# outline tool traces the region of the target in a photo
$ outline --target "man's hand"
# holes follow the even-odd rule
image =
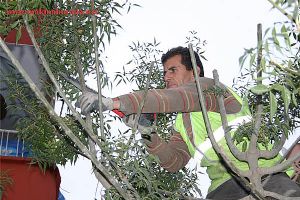
[[[143,126],[139,124],[138,123],[137,129],[141,134],[141,136],[146,144],[152,143],[151,142],[151,136],[154,132],[155,134],[154,127],[152,126],[148,126],[150,127]],[[123,118],[123,122],[129,127],[133,128],[135,120],[136,115],[134,114],[127,116]]]
[[[82,114],[86,115],[89,112],[99,109],[99,107],[98,94],[90,92],[86,92],[85,94],[81,95],[75,105],[76,106],[80,105],[81,110]],[[102,97],[102,111],[111,110],[113,110],[113,100],[110,98],[108,98]]]

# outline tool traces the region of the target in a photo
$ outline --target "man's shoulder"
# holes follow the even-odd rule
[[[214,85],[214,80],[210,78],[204,77],[199,77],[199,80],[202,87],[202,85],[205,86],[210,86]],[[182,85],[181,87],[192,86],[196,86],[196,81],[194,80],[189,82],[188,82]]]

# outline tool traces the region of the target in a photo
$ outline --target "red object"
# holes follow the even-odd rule
[[[33,45],[29,35],[25,27],[23,26],[21,29],[21,36],[17,44]],[[7,43],[16,43],[16,37],[17,31],[18,30],[14,29],[10,31],[7,36],[3,37],[5,36],[0,35],[0,37],[4,38],[4,41]],[[38,25],[34,28],[33,29],[34,34],[35,38],[38,38],[42,36],[41,29],[41,27],[39,25],[42,19],[41,16],[38,20]]]
[[[18,44],[23,44],[32,45],[32,44],[31,40],[27,31],[24,27],[22,27],[21,32],[21,36],[18,42]],[[5,37],[4,41],[7,43],[16,43],[16,36],[17,30],[13,30],[11,31],[10,31],[8,35]]]
[[[125,114],[117,109],[113,109],[115,110],[111,110],[120,117],[122,118],[126,115]]]
[[[6,171],[8,175],[13,181],[12,185],[7,185],[2,196],[2,200],[58,200],[59,190],[61,180],[58,168],[53,169],[49,169],[44,172],[41,170],[37,164],[30,164],[31,160],[30,158],[26,158],[5,156],[0,156],[0,171]]]

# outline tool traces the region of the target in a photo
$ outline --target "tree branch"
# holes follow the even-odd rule
[[[272,167],[273,168],[263,168],[259,169],[260,172],[259,173],[263,175],[267,174],[271,174],[284,171],[285,170],[291,166],[293,162],[294,162],[299,159],[300,159],[300,151],[299,153],[285,161],[277,165]]]
[[[261,158],[270,159],[274,158],[280,151],[283,147],[284,144],[286,140],[286,138],[285,134],[282,134],[282,138],[281,136],[279,143],[275,146],[274,145],[271,151],[263,150],[262,149],[259,153],[259,157]]]
[[[72,112],[72,113],[76,119],[82,126],[86,131],[91,138],[92,138],[95,143],[100,144],[98,140],[98,136],[94,134],[92,129],[89,127],[87,125],[75,109],[72,105],[70,101],[69,101],[64,93],[60,87],[53,74],[50,68],[48,63],[45,58],[42,52],[37,44],[36,40],[32,31],[28,24],[28,22],[25,16],[23,16],[23,17],[27,31],[36,50],[47,73],[52,82],[62,98],[63,98],[66,103]]]
[[[147,94],[149,89],[150,83],[150,81],[154,65],[154,62],[153,61],[150,63],[149,72],[147,76],[146,85],[142,98],[142,100],[140,106],[136,115],[135,122],[134,120],[133,132],[135,132],[135,129],[136,131],[138,125],[138,121],[140,117],[142,110],[144,106]]]
[[[122,196],[127,199],[130,199],[128,195],[126,193],[121,187],[108,172],[104,166],[93,156],[82,142],[78,139],[64,122],[55,112],[51,105],[49,104],[47,100],[40,91],[19,62],[16,58],[12,53],[3,40],[1,36],[0,39],[0,45],[4,51],[5,51],[12,62],[23,77],[26,81],[39,100],[41,100],[43,104],[47,109],[51,117],[61,126],[65,133],[78,147],[97,167],[103,174],[107,180],[111,183]]]
[[[226,115],[226,110],[224,104],[223,96],[221,94],[217,96],[217,99],[219,107],[222,123],[223,129],[225,133],[225,138],[228,146],[232,154],[238,159],[242,161],[246,161],[246,154],[242,152],[240,152],[234,144],[232,138],[230,134],[230,128],[228,127],[228,123]],[[217,70],[213,70],[213,74],[215,85],[218,87],[220,87],[219,76],[217,72]]]
[[[208,136],[216,153],[221,156],[221,157],[234,173],[238,175],[241,179],[243,183],[253,191],[255,192],[256,190],[244,177],[248,175],[248,173],[243,171],[241,171],[231,163],[231,162],[225,153],[222,147],[219,146],[214,137],[208,117],[204,99],[204,96],[201,87],[197,71],[196,59],[195,58],[194,52],[192,46],[192,44],[189,44],[189,52],[190,50],[191,59],[195,76],[197,88],[199,96],[199,100],[205,124]],[[260,199],[262,199],[260,194],[259,196],[255,193],[258,197]]]
[[[273,6],[274,7],[284,15],[290,20],[295,23],[296,23],[296,20],[292,17],[294,16],[292,16],[285,11],[285,10],[280,7],[272,0],[268,0]]]
[[[297,200],[297,199],[299,200],[299,197],[290,197],[284,196],[274,192],[268,191],[264,191],[264,195],[267,197],[272,197],[279,200]]]
[[[300,73],[295,70],[293,70],[287,67],[285,67],[279,64],[272,60],[269,61],[270,63],[271,64],[277,68],[279,68],[281,70],[287,71],[288,72],[299,77],[300,77]]]
[[[99,67],[100,65],[98,53],[98,46],[97,33],[97,29],[96,24],[97,26],[97,20],[95,16],[96,15],[92,15],[92,24],[93,28],[94,44],[95,62],[96,74],[97,78],[98,96],[99,111],[100,121],[100,130],[102,138],[105,138],[104,129],[103,110],[101,104],[102,106],[102,94],[101,79],[102,77],[100,73]],[[94,8],[94,0],[91,1],[92,7],[92,11]]]
[[[154,62],[151,62],[150,65],[149,69],[149,73],[147,77],[145,90],[144,91],[142,98],[142,100],[137,112],[134,123],[132,130],[132,135],[130,137],[128,143],[127,141],[127,146],[129,146],[132,141],[136,131],[137,131],[138,121],[140,117],[142,110],[142,109],[144,105],[147,94],[149,89],[151,76],[153,70],[154,64]]]
[[[77,45],[76,45],[74,53],[75,61],[77,69],[79,76],[79,81],[82,93],[85,94],[87,93],[87,89],[85,83],[84,77],[83,68],[81,61],[79,49],[79,42],[76,34],[74,34],[74,40]],[[106,180],[98,170],[94,170],[94,173],[96,177],[105,189],[109,189],[113,186],[108,182]],[[88,137],[88,145],[91,153],[98,159],[97,157],[97,153],[95,145],[95,143],[91,137]],[[86,116],[86,123],[88,127],[92,130],[93,130],[93,124],[92,119],[90,113],[87,113]],[[72,15],[72,19],[73,25],[73,27],[76,21],[75,15]],[[99,140],[97,138],[97,142],[98,146],[101,145]],[[103,108],[100,105],[101,109]],[[74,2],[73,0],[73,4],[75,4]],[[95,167],[94,165],[91,166]],[[102,138],[103,140],[105,139],[103,138]]]

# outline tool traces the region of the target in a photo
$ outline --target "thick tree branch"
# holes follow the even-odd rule
[[[271,159],[275,157],[280,151],[283,147],[284,144],[286,140],[286,138],[285,134],[282,134],[282,138],[281,136],[279,143],[273,146],[272,150],[270,151],[264,150],[260,150],[259,155],[260,158]]]
[[[48,63],[45,58],[37,43],[33,33],[31,29],[28,24],[28,22],[25,15],[23,17],[27,31],[36,50],[47,73],[49,77],[54,85],[56,89],[60,95],[64,100],[70,109],[72,113],[76,119],[82,126],[86,131],[88,133],[89,137],[91,137],[95,143],[100,144],[98,139],[99,139],[97,135],[94,134],[92,129],[88,126],[87,125],[75,109],[72,105],[70,101],[69,101],[64,93],[60,87],[53,74],[50,68]]]
[[[80,56],[79,45],[76,45],[74,53],[75,61],[77,69],[77,71],[79,75],[79,81],[82,93],[85,94],[87,93],[87,89],[85,83],[83,69]],[[113,186],[108,182],[107,182],[105,178],[103,176],[98,170],[94,170],[94,173],[96,177],[105,189],[109,189]],[[95,145],[95,143],[89,136],[88,141],[88,145],[91,153],[98,159],[97,156],[97,151]],[[92,127],[93,125],[92,119],[90,113],[87,113],[86,116],[86,123],[88,127],[92,130],[94,129]],[[74,40],[76,44],[80,44],[79,43],[76,33],[74,36]],[[72,15],[72,19],[73,25],[77,22],[76,21],[75,15]],[[98,145],[101,145],[99,140],[96,141],[98,141]],[[93,166],[92,164],[93,168],[95,168],[94,164]]]
[[[289,197],[281,195],[277,193],[268,191],[264,191],[264,195],[267,197],[272,197],[279,200],[300,200],[300,198],[298,197]]]
[[[241,171],[231,163],[231,162],[225,153],[222,147],[219,146],[214,137],[208,117],[203,94],[200,83],[199,78],[197,75],[197,68],[196,61],[194,53],[192,46],[192,44],[189,44],[189,49],[193,67],[194,72],[196,81],[197,88],[199,96],[199,100],[205,124],[208,135],[213,147],[217,154],[221,156],[221,157],[234,173],[241,178],[242,182],[248,187],[256,194],[259,199],[262,199],[262,195],[256,191],[256,189],[250,184],[249,184],[248,180],[243,177],[250,175],[247,172]]]
[[[267,174],[271,174],[284,171],[285,170],[291,166],[293,162],[294,162],[299,159],[300,159],[300,151],[299,153],[292,157],[287,160],[286,160],[281,163],[277,165],[272,167],[273,168],[263,168],[259,169],[259,173],[263,175]]]
[[[99,70],[98,45],[97,40],[97,36],[95,16],[94,15],[92,16],[93,24],[94,44],[96,64],[95,68],[96,68],[97,77],[98,95],[99,105],[102,105],[101,80],[101,76]],[[82,63],[81,62],[80,53],[78,45],[75,47],[75,54],[74,54],[78,72],[79,74],[79,79],[82,93],[84,94],[87,92],[87,88],[85,84],[83,69]],[[115,169],[115,171],[119,177],[127,186],[130,190],[134,192],[137,199],[139,199],[139,196],[135,189],[134,189],[122,173],[118,166],[113,163],[110,156],[105,152],[101,152],[104,153],[109,160],[109,162]],[[111,188],[111,186],[103,177],[102,173],[97,170],[94,170],[95,175],[102,185],[107,189]],[[102,106],[99,106],[100,123],[100,127],[101,137],[105,142],[104,126],[102,110]],[[89,143],[90,151],[95,155],[93,156],[97,157],[97,152],[96,147],[94,142],[89,138]],[[92,119],[90,113],[87,113],[86,118],[87,125],[92,129],[93,124]],[[76,22],[75,15],[73,15],[72,18],[74,25]],[[77,37],[75,34],[75,42],[78,44],[79,42]],[[99,140],[98,146],[101,148],[102,145]]]
[[[228,127],[228,123],[226,115],[226,110],[224,104],[223,96],[221,94],[217,96],[217,99],[219,107],[222,123],[223,129],[225,133],[225,138],[231,152],[236,158],[242,161],[246,161],[246,154],[242,152],[240,152],[234,144],[232,138],[230,134],[230,128]],[[216,70],[213,70],[213,74],[215,85],[218,87],[220,87],[219,76]]]
[[[247,156],[247,161],[249,166],[249,170],[251,174],[252,175],[248,177],[251,183],[259,193],[260,196],[263,196],[262,192],[263,190],[261,179],[262,175],[258,173],[257,172],[258,167],[259,151],[257,145],[258,137],[261,125],[261,120],[263,108],[262,101],[262,96],[258,94],[257,99],[257,106],[255,116],[255,120],[254,129],[250,139],[250,141],[248,149],[246,152]],[[257,24],[257,34],[258,42],[257,40],[258,45],[257,52],[258,55],[257,60],[257,78],[263,77],[262,76],[262,70],[260,64],[261,64],[262,50],[262,29],[261,24]],[[257,84],[262,84],[262,80],[259,80]]]
[[[39,100],[40,100],[47,109],[51,117],[61,126],[65,133],[78,147],[97,167],[103,174],[104,176],[116,189],[125,199],[130,199],[128,195],[108,172],[104,166],[92,155],[86,147],[73,133],[60,117],[56,114],[54,110],[47,100],[40,91],[24,69],[16,58],[9,49],[3,40],[1,36],[0,38],[0,45],[2,48],[7,54],[10,59],[22,76],[26,81]]]

